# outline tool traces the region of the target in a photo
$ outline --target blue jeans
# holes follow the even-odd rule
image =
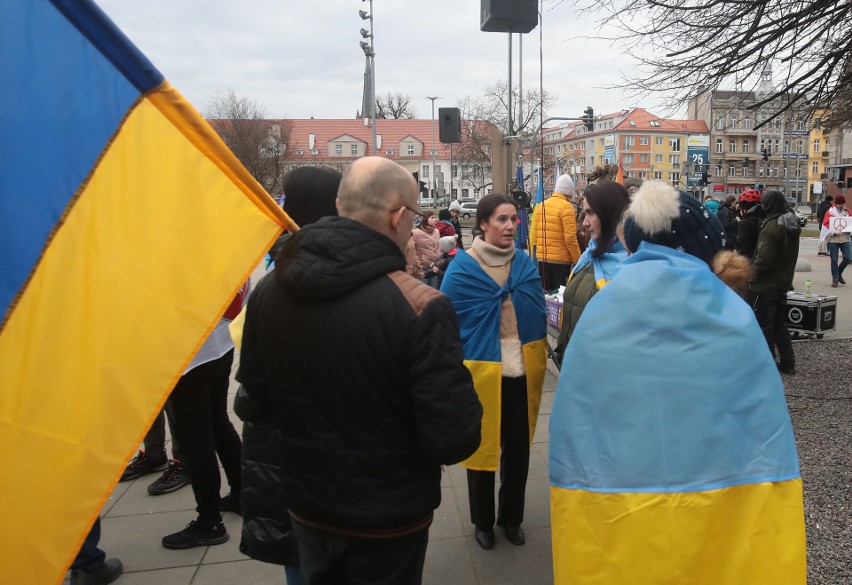
[[[852,261],[852,242],[848,241],[843,243],[828,243],[828,250],[831,262],[831,272],[833,281],[838,281],[847,265]],[[838,251],[842,252],[843,260],[838,267]]]
[[[301,571],[299,565],[284,565],[285,575],[285,581],[286,585],[301,585]]]
[[[88,571],[93,571],[98,569],[105,563],[105,554],[98,546],[100,538],[100,517],[98,517],[91,528],[70,568]]]
[[[438,288],[438,284],[437,279],[438,281],[437,273],[419,280],[429,286],[433,288]]]

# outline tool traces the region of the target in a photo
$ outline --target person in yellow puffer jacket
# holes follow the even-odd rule
[[[530,235],[530,244],[534,249],[544,290],[555,290],[566,283],[573,266],[579,258],[581,253],[577,238],[576,227],[576,209],[572,201],[576,194],[573,180],[570,175],[565,174],[558,177],[552,197],[536,206],[532,217]]]

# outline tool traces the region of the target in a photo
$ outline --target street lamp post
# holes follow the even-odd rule
[[[359,31],[362,37],[371,39],[368,45],[364,40],[359,43],[368,60],[370,68],[370,110],[372,133],[372,155],[377,155],[376,109],[375,74],[374,30],[373,6],[373,0],[369,0],[370,7],[369,14],[362,10],[358,11],[361,19],[370,21],[370,31],[363,28]],[[362,0],[363,3],[368,0]]]
[[[432,182],[432,195],[437,199],[436,165],[436,156],[437,152],[435,146],[435,100],[442,98],[436,96],[434,97],[426,97],[425,99],[431,100],[432,122],[431,152],[432,162],[431,176]]]

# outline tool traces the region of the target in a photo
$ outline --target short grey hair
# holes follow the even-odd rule
[[[388,210],[394,206],[403,204],[403,195],[413,187],[413,177],[399,165],[391,161],[376,161],[371,168],[362,169],[357,161],[344,172],[338,192],[338,204],[341,213],[349,214],[361,214],[369,210]]]

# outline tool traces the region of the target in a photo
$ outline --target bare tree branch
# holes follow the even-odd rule
[[[777,108],[765,123],[791,109],[807,111],[815,122],[832,125],[852,123],[849,85],[852,61],[852,4],[849,0],[710,0],[556,0],[553,5],[567,4],[585,14],[596,14],[602,38],[614,41],[641,65],[615,88],[629,90],[634,96],[663,95],[669,107],[676,108],[703,91],[720,89],[732,83],[748,93],[757,89],[763,69],[770,63],[781,68],[772,91],[746,105],[754,110],[771,103]]]
[[[410,96],[399,93],[388,92],[385,96],[378,96],[376,103],[376,119],[414,119],[416,115],[416,111],[414,105],[412,104]]]
[[[267,120],[265,109],[257,103],[237,94],[232,88],[221,90],[209,98],[207,108],[204,115],[226,144],[254,178],[271,194],[275,195],[281,192],[286,160],[290,157],[286,149],[292,129],[292,122]]]

